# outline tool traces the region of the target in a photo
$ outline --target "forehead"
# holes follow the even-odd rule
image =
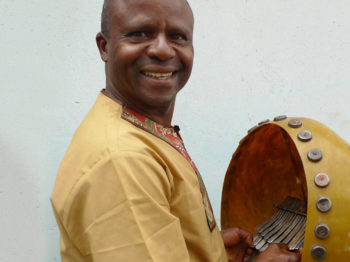
[[[112,0],[108,10],[110,26],[111,28],[120,26],[138,23],[155,24],[164,22],[169,23],[175,26],[178,26],[192,30],[193,26],[193,15],[189,6],[185,0]]]

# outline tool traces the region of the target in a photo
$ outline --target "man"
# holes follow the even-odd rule
[[[191,73],[193,58],[192,34],[194,20],[191,9],[185,0],[110,0],[105,2],[102,18],[102,29],[96,38],[101,57],[105,63],[106,77],[106,88],[98,97],[96,103],[76,132],[60,167],[52,197],[52,203],[61,234],[61,254],[63,262],[102,261],[228,261],[242,261],[249,249],[253,247],[250,233],[237,228],[230,229],[221,233],[217,226],[203,181],[196,167],[186,151],[177,127],[171,126],[176,95],[186,83]],[[259,257],[257,261],[298,261],[299,255],[287,251],[285,247],[274,245]]]

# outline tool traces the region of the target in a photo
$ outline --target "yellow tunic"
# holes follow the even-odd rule
[[[162,262],[209,261],[214,262],[227,260],[222,238],[217,226],[211,231],[208,224],[198,178],[189,161],[170,144],[121,117],[125,109],[120,105],[101,93],[94,106],[76,132],[59,169],[51,200],[61,235],[60,242],[62,262],[79,262],[92,261],[97,262],[130,261],[158,261]]]

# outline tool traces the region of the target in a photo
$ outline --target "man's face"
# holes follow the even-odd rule
[[[193,15],[185,0],[116,0],[111,3],[109,9],[109,35],[107,41],[107,52],[106,63],[107,85],[114,90],[122,101],[141,110],[148,108],[168,108],[174,103],[177,92],[186,84],[192,70],[193,56],[192,36],[193,32]]]

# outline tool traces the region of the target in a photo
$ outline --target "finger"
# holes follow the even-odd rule
[[[231,228],[224,230],[221,231],[225,246],[227,247],[236,245],[240,243],[244,243],[248,246],[253,247],[253,241],[252,234],[249,232],[240,228],[237,227]]]
[[[254,250],[253,248],[249,247],[248,248],[246,251],[246,255],[251,256],[253,254]]]
[[[254,247],[253,240],[253,235],[249,232],[243,229],[239,228],[238,227],[239,233],[241,240],[245,240],[244,241],[248,246],[253,248]]]
[[[275,245],[276,245],[281,249],[288,251],[289,251],[289,247],[284,243],[275,243]]]
[[[281,250],[281,251],[289,257],[290,257],[291,261],[292,262],[296,262],[300,261],[302,253],[298,250],[297,252],[293,252],[289,250],[289,248],[286,244],[282,243],[278,243],[277,245]]]
[[[301,259],[301,253],[293,253],[294,256],[291,258],[291,262],[299,262]]]

